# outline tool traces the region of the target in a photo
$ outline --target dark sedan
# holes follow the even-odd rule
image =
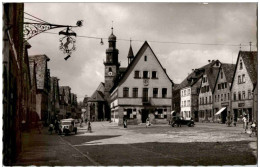
[[[190,127],[193,127],[195,124],[193,120],[194,119],[186,120],[181,116],[176,116],[172,118],[172,125],[171,123],[172,127],[176,126],[181,127],[181,125],[186,125]]]

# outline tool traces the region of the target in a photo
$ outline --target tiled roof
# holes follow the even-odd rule
[[[33,56],[29,56],[29,61],[30,61],[34,60],[36,64],[36,75],[37,89],[44,89],[44,83],[46,82],[44,82],[46,78],[44,77],[46,77],[47,67],[47,61],[49,61],[49,58],[45,55],[35,55]]]
[[[180,89],[190,86],[194,85],[203,75],[204,74],[211,74],[211,71],[213,74],[217,74],[219,68],[211,67],[217,62],[221,62],[218,60],[212,60],[211,62],[205,65],[200,68],[196,69],[194,69],[192,73],[187,76],[181,83],[179,87],[180,87]],[[215,84],[214,79],[216,80],[216,76],[208,76],[209,78],[209,84],[211,88],[212,90]],[[213,70],[210,70],[211,69]]]
[[[116,80],[115,78],[115,82],[114,84],[110,91],[111,93],[118,85],[125,77],[125,76],[127,73],[132,67],[133,66],[135,66],[136,62],[137,60],[138,62],[138,57],[142,56],[142,55],[148,47],[150,48],[153,54],[157,60],[162,69],[164,69],[161,64],[157,57],[150,46],[146,40],[139,50],[136,55],[126,69],[125,72],[122,73],[122,75],[117,76]],[[163,70],[165,73],[167,77],[171,82],[173,84],[172,80],[170,78],[166,72],[166,70]]]
[[[102,101],[106,101],[104,99],[104,95],[101,91],[97,91],[97,89],[93,94],[93,95],[87,100],[91,102]]]
[[[223,63],[221,66],[222,70],[223,69],[227,82],[230,83],[232,82],[232,79],[234,74],[235,68],[235,64],[231,64]]]
[[[256,84],[257,82],[257,66],[258,68],[257,52],[255,51],[250,52],[248,51],[240,51],[240,54],[246,67],[248,73],[253,84]]]

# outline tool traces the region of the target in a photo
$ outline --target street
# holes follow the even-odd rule
[[[92,133],[87,132],[87,126],[85,125],[78,129],[78,135],[72,134],[68,136],[60,136],[56,134],[49,135],[47,129],[43,130],[42,134],[38,134],[37,131],[32,131],[31,133],[23,134],[23,151],[19,157],[16,165],[176,165],[174,166],[183,165],[252,165],[256,164],[257,148],[256,143],[257,139],[255,136],[249,137],[249,133],[243,133],[242,125],[240,124],[236,127],[228,127],[222,124],[204,123],[196,123],[195,127],[189,127],[185,126],[174,128],[167,125],[156,125],[146,128],[144,124],[138,125],[129,125],[127,129],[117,126],[112,123],[104,122],[92,122]]]

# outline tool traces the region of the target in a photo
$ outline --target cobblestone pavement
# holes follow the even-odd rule
[[[189,127],[185,126],[179,127],[172,127],[166,124],[162,125],[153,125],[147,128],[146,129],[145,124],[135,125],[129,125],[128,128],[119,127],[113,123],[103,122],[93,122],[92,125],[93,133],[87,133],[84,127],[78,131],[83,132],[77,136],[88,136],[113,135],[111,136],[118,135],[118,137],[109,138],[103,139],[82,143],[82,145],[96,145],[119,144],[132,144],[136,143],[157,142],[183,143],[186,142],[220,142],[243,141],[249,141],[256,142],[256,137],[248,137],[251,132],[249,129],[245,134],[241,124],[240,124],[235,127],[228,127],[224,124],[208,123],[196,123],[195,127]]]
[[[87,132],[87,126],[79,127],[77,135],[61,136],[55,134],[49,135],[47,129],[44,129],[42,134],[38,134],[36,130],[29,133],[23,133],[23,151],[18,158],[16,165],[43,165],[52,166],[56,165],[63,166],[77,166],[81,165],[85,166],[94,165],[115,165],[119,166],[124,165],[172,165],[176,166],[185,165],[252,165],[256,164],[257,158],[257,136],[249,137],[250,130],[245,134],[240,123],[237,127],[228,127],[222,124],[204,123],[196,123],[195,127],[189,127],[185,126],[179,127],[172,127],[168,125],[156,125],[146,128],[145,124],[135,125],[129,125],[126,129],[115,124],[107,122],[92,122],[92,133]]]

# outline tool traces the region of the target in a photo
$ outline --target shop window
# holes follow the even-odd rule
[[[153,98],[157,98],[158,96],[158,88],[153,88]]]
[[[136,119],[136,115],[137,115],[136,109],[124,109],[124,118],[129,119]]]
[[[167,109],[162,110],[164,109],[156,109],[155,112],[155,118],[158,119],[163,119],[167,118]]]
[[[133,97],[136,98],[138,97],[138,88],[133,88]]]
[[[129,88],[128,87],[124,87],[123,90],[123,97],[129,97]]]

